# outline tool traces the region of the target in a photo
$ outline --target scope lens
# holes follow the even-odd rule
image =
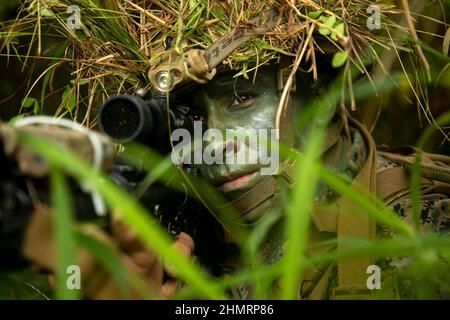
[[[136,138],[142,128],[142,115],[139,106],[128,97],[119,97],[114,98],[106,103],[101,110],[100,115],[99,123],[102,131],[115,140],[122,141],[128,141]]]

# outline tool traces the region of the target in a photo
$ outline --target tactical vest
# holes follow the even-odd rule
[[[414,159],[414,149],[409,149],[403,154],[377,151],[374,141],[364,126],[354,120],[350,120],[353,126],[357,127],[364,136],[368,150],[368,159],[357,176],[351,186],[370,201],[370,193],[375,194],[389,206],[397,201],[409,198],[410,188],[410,180]],[[368,257],[359,257],[337,262],[337,282],[337,286],[330,289],[330,282],[333,278],[333,270],[336,266],[335,264],[329,264],[312,267],[305,271],[302,277],[302,281],[299,285],[298,295],[300,299],[366,299],[371,297],[371,291],[367,287],[367,267],[375,263]],[[342,197],[338,200],[339,212],[321,207],[317,207],[313,214],[314,227],[320,232],[336,233],[338,239],[343,238],[356,238],[373,241],[376,237],[376,223],[366,215],[360,213],[364,210],[347,197]],[[450,156],[427,153],[422,153],[421,170],[421,196],[429,196],[435,194],[444,195],[450,199]],[[381,170],[377,170],[377,154],[398,165]],[[337,251],[345,249],[345,245],[338,241]],[[390,297],[394,299],[400,298],[397,292],[392,292]]]
[[[353,181],[351,186],[369,199],[369,193],[375,194],[389,205],[400,199],[404,199],[408,197],[410,186],[410,175],[414,157],[395,153],[377,152],[373,139],[362,124],[350,119],[352,125],[358,129],[364,137],[368,151],[368,158],[359,173]],[[340,208],[338,212],[317,207],[313,214],[314,227],[320,232],[335,233],[338,238],[356,238],[372,240],[376,237],[375,222],[366,215],[357,214],[362,211],[354,202],[343,196],[338,202]],[[32,217],[26,231],[22,251],[25,257],[40,267],[50,270],[54,270],[54,244],[52,238],[52,219],[48,208],[38,207]],[[331,298],[338,299],[359,299],[371,297],[366,285],[367,277],[366,268],[374,262],[369,258],[362,257],[337,262],[338,278],[338,286],[333,288]],[[443,194],[450,198],[450,157],[442,155],[423,153],[421,166],[422,178],[421,185],[422,195],[430,195],[436,193]],[[102,268],[96,259],[85,251],[80,251],[78,255],[86,281],[89,285],[85,288],[91,298],[120,298],[121,294],[106,270]],[[320,299],[324,298],[329,288],[333,265],[321,265],[305,270],[298,291],[300,299]],[[89,232],[117,250],[113,240],[101,230],[95,227],[90,227]],[[377,171],[376,153],[400,166]],[[336,124],[329,129],[326,141],[325,149],[331,148],[335,140],[336,134],[341,128],[341,124]],[[286,174],[286,179],[292,179],[291,174]],[[338,245],[338,251],[346,248]],[[131,297],[140,297],[135,292]]]

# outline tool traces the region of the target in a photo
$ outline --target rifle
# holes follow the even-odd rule
[[[0,253],[8,252],[20,260],[17,255],[22,233],[33,210],[35,200],[49,203],[48,177],[49,169],[45,161],[17,143],[14,138],[14,130],[21,130],[62,144],[92,163],[96,161],[96,148],[102,150],[102,162],[95,164],[108,173],[114,182],[129,193],[134,193],[146,175],[138,169],[126,163],[116,156],[114,142],[140,141],[162,152],[170,151],[170,135],[168,121],[173,123],[172,129],[181,128],[192,129],[194,121],[200,120],[198,114],[191,112],[187,106],[178,104],[170,108],[168,112],[163,111],[163,98],[153,99],[142,95],[116,96],[107,101],[101,109],[99,116],[99,126],[105,135],[86,128],[81,128],[69,120],[40,117],[20,120],[14,125],[0,125],[0,163],[2,167],[2,180],[0,184]],[[196,254],[205,265],[211,265],[215,259],[210,248],[221,242],[221,227],[205,208],[187,194],[173,189],[162,183],[155,183],[142,194],[139,200],[154,216],[167,232],[174,236],[182,231],[191,235],[196,243]],[[86,190],[75,181],[70,180],[71,191],[75,206],[75,218],[82,221],[103,220],[109,228],[109,215],[105,215],[105,208],[95,194]],[[17,261],[17,259],[1,259],[5,261]],[[199,218],[205,224],[198,224]],[[2,248],[7,242],[9,248]],[[172,98],[172,103],[178,101]]]

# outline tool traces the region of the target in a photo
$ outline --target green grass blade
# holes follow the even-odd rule
[[[51,164],[59,167],[77,179],[94,187],[104,198],[109,207],[115,209],[114,213],[152,250],[163,257],[167,263],[174,267],[181,279],[185,281],[201,294],[202,297],[213,299],[223,298],[223,294],[217,284],[204,274],[200,267],[192,261],[183,257],[171,247],[171,241],[168,237],[150,216],[143,207],[105,176],[96,171],[88,165],[76,155],[61,147],[40,138],[24,133],[18,133],[19,141],[35,152],[39,154]]]
[[[300,280],[301,272],[305,266],[303,253],[306,248],[306,244],[316,187],[319,178],[318,167],[313,165],[320,153],[323,137],[323,131],[315,129],[311,134],[308,145],[303,158],[296,171],[296,183],[292,191],[292,197],[286,207],[286,235],[287,243],[286,254],[284,258],[284,271],[281,280],[281,299],[296,299],[299,280]]]
[[[66,282],[68,277],[66,271],[68,267],[75,264],[75,242],[73,232],[73,206],[66,180],[60,170],[56,169],[52,169],[50,176],[51,184],[51,199],[53,210],[54,231],[56,248],[56,299],[77,299],[80,295],[80,291],[76,289],[69,289]]]

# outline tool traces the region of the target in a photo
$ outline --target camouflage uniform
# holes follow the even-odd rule
[[[432,180],[424,178],[422,184],[423,195],[421,201],[421,233],[432,231],[444,236],[448,236],[450,225],[450,189],[448,185],[435,192],[431,187],[436,184]],[[355,178],[367,159],[368,153],[366,140],[363,133],[356,128],[351,128],[351,141],[350,143],[343,132],[339,139],[345,151],[341,151],[339,156],[332,162],[328,161],[327,165],[335,173],[346,178],[349,182]],[[299,285],[298,294],[298,299],[332,299],[336,298],[334,290],[338,285],[338,269],[336,263],[328,263],[311,266],[305,272]],[[411,262],[409,257],[391,257],[377,260],[375,264],[381,267],[383,287],[390,287],[388,295],[380,295],[379,298],[411,299],[416,298],[411,279],[403,276],[400,271]],[[412,213],[411,200],[409,196],[409,185],[402,186],[402,190],[388,190],[389,195],[378,193],[401,218],[412,224]],[[269,265],[279,261],[283,256],[283,246],[285,242],[283,236],[282,223],[278,223],[269,234],[262,248],[262,260]],[[383,183],[387,181],[381,180],[383,172],[388,176],[392,173],[387,170],[395,170],[402,173],[406,179],[410,176],[404,166],[388,159],[389,154],[377,151],[376,164],[377,183]],[[336,239],[336,230],[332,230],[315,217],[313,212],[313,222],[309,242],[311,247],[321,241]],[[339,199],[340,195],[328,186],[320,182],[315,200],[316,204],[334,206]],[[248,299],[252,297],[252,288],[248,285],[243,285],[234,291],[235,297],[239,299]],[[377,225],[377,238],[392,238],[396,235],[386,226]],[[309,254],[325,253],[336,248],[333,244],[316,249],[310,249]],[[440,298],[450,298],[448,288],[435,288]],[[239,267],[235,266],[228,269],[233,270]],[[231,259],[232,263],[236,263],[236,259]],[[388,201],[394,196],[395,200]],[[404,180],[409,184],[409,179]],[[315,290],[320,285],[321,289]]]

